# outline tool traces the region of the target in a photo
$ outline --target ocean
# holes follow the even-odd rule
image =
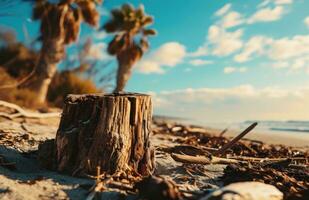
[[[210,123],[202,121],[196,120],[186,120],[187,122],[185,123],[189,123],[197,125],[204,126],[217,129],[225,129],[225,128],[233,130],[243,130],[254,122],[258,122],[258,126],[256,126],[255,130],[259,132],[277,132],[294,133],[292,134],[299,133],[308,133],[309,135],[309,121],[295,121],[291,120],[287,121],[250,121],[227,123]]]

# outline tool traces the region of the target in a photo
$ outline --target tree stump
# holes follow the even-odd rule
[[[151,131],[152,111],[152,104],[151,97],[148,95],[133,93],[115,94],[70,95],[66,98],[60,123],[55,140],[55,168],[59,171],[74,175],[81,174],[96,174],[98,165],[102,171],[112,174],[117,171],[132,169],[142,175],[148,175],[152,173],[154,169],[154,150],[151,148],[149,139]]]

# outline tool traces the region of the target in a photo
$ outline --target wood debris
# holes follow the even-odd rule
[[[219,187],[233,183],[248,181],[256,181],[272,185],[282,192],[285,200],[300,199],[305,199],[309,196],[308,192],[309,168],[309,153],[307,148],[294,148],[282,145],[270,145],[259,141],[240,138],[236,141],[223,134],[212,135],[208,130],[201,127],[180,124],[154,120],[152,140],[161,140],[156,147],[156,171],[152,177],[143,177],[130,168],[124,171],[118,172],[111,175],[103,173],[98,169],[96,176],[87,176],[93,179],[95,183],[80,184],[79,189],[88,190],[87,196],[81,199],[146,199],[199,199]],[[53,167],[51,163],[55,162],[49,158],[55,157],[45,152],[53,152],[49,149],[55,141],[51,140],[43,145],[39,145],[42,140],[37,139],[36,135],[15,124],[6,128],[0,125],[0,145],[6,148],[17,150],[16,153],[26,156],[44,161],[43,165]],[[10,172],[15,172],[14,167],[16,163],[10,163],[4,150],[0,156],[0,168],[11,168]],[[39,177],[17,182],[24,185],[22,186],[41,184],[47,177]],[[37,149],[38,145],[41,151],[32,151],[33,148]],[[159,167],[164,167],[165,171],[158,171]],[[159,166],[158,160],[166,162]],[[7,120],[11,123],[19,123],[15,121]],[[33,126],[29,123],[28,128]],[[105,195],[116,195],[117,197]]]
[[[177,141],[182,144],[168,149],[164,149],[165,152],[170,152],[173,159],[179,162],[190,164],[201,164],[206,165],[222,163],[227,165],[221,180],[225,185],[236,182],[251,181],[257,181],[273,185],[281,191],[284,195],[284,199],[305,199],[309,197],[309,154],[308,149],[302,149],[294,148],[282,145],[269,145],[259,141],[244,139],[241,138],[257,124],[253,124],[235,138],[231,140],[227,137],[211,135],[205,131],[198,131],[190,132],[190,128],[184,125],[176,124],[174,126],[170,123],[161,122],[156,124],[159,131],[182,137]],[[189,170],[188,175],[193,176],[195,175]]]

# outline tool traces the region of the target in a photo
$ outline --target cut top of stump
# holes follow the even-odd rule
[[[125,97],[126,98],[131,98],[146,97],[150,97],[150,95],[138,93],[129,93],[125,92],[127,93],[105,93],[87,94],[69,94],[65,99],[65,103],[73,104],[78,103],[83,101],[96,100],[104,97],[119,98]]]

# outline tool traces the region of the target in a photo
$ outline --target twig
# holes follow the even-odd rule
[[[276,162],[274,161],[283,161],[287,159],[289,159],[293,161],[298,160],[306,160],[306,158],[299,157],[291,158],[261,158],[255,157],[239,156],[230,156],[227,158],[240,160],[247,161],[254,161],[259,162],[272,161]]]
[[[228,128],[225,128],[224,131],[223,129],[219,135],[219,137],[222,137],[228,130]]]
[[[246,161],[242,161],[234,159],[224,158],[217,157],[215,156],[211,156],[211,163],[214,164],[236,164],[243,163],[247,163]]]
[[[215,153],[214,155],[220,155],[224,153],[225,151],[234,146],[235,143],[237,142],[248,133],[253,129],[255,128],[255,127],[258,123],[256,122],[252,124],[242,132],[230,141],[230,142],[226,144],[222,147],[216,152]]]
[[[33,118],[44,118],[59,117],[60,115],[61,114],[57,112],[49,113],[42,113],[28,112],[23,109],[19,106],[15,104],[0,100],[0,106],[9,108],[17,111],[17,113],[13,114],[8,114],[0,113],[0,117],[1,116],[11,119],[20,117]]]
[[[210,159],[203,156],[194,156],[184,155],[172,153],[171,156],[175,161],[184,163],[197,164],[210,164]]]

